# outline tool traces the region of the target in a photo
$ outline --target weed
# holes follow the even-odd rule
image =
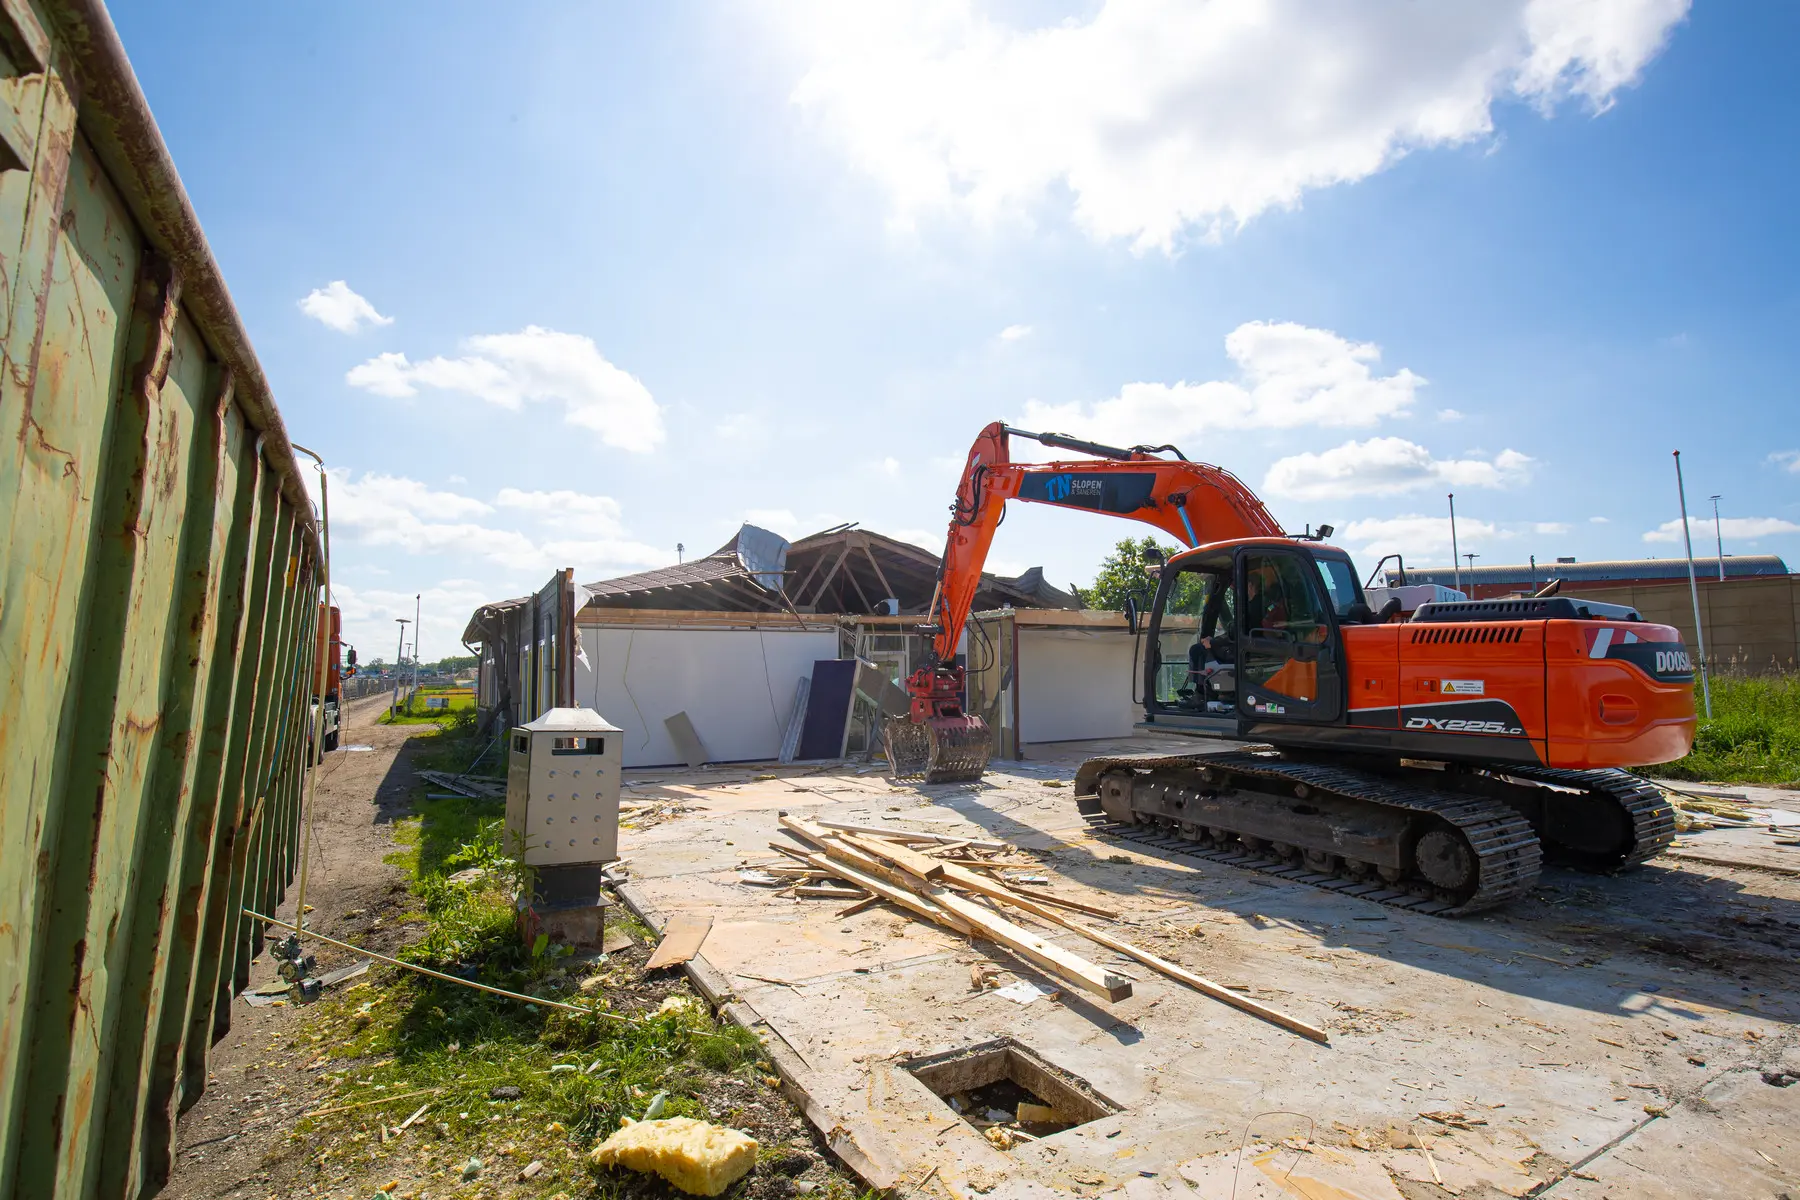
[[[378,721],[384,724],[437,724],[441,727],[460,732],[472,732],[478,717],[475,694],[467,691],[447,691],[422,688],[411,694],[404,706],[397,710],[391,707]],[[438,702],[435,707],[429,705],[428,701]]]
[[[295,1138],[313,1140],[308,1162],[323,1176],[366,1152],[341,1148],[365,1140],[370,1163],[386,1134],[380,1132],[428,1104],[429,1108],[394,1150],[414,1166],[391,1166],[450,1184],[469,1157],[517,1168],[537,1158],[547,1163],[539,1183],[575,1192],[589,1186],[582,1151],[628,1118],[641,1119],[661,1096],[660,1116],[687,1116],[739,1123],[786,1104],[773,1094],[760,1042],[750,1031],[720,1022],[673,977],[645,977],[640,966],[651,932],[622,913],[610,923],[633,934],[643,946],[623,954],[581,957],[541,936],[524,941],[513,902],[524,872],[504,851],[502,802],[457,797],[418,801],[396,830],[403,848],[390,858],[410,875],[412,893],[425,918],[423,935],[398,952],[403,960],[507,990],[588,1007],[588,1012],[547,1009],[409,972],[384,971],[317,1006],[305,1033],[334,1087],[323,1107],[360,1106],[302,1121]],[[468,738],[426,733],[414,750],[414,764],[461,770],[478,749]],[[668,1194],[659,1182],[615,1173],[593,1180],[594,1194],[638,1198]],[[829,1200],[849,1200],[856,1192],[834,1175],[821,1192]],[[482,872],[463,881],[450,878],[471,868]]]
[[[1789,785],[1800,783],[1800,675],[1783,673],[1763,676],[1723,675],[1711,680],[1713,718],[1701,718],[1692,752],[1678,761],[1647,769],[1646,773],[1665,778],[1714,782]]]

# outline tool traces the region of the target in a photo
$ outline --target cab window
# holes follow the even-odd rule
[[[1351,607],[1364,599],[1349,563],[1343,559],[1321,556],[1314,559],[1327,594],[1328,602],[1338,618],[1343,621],[1349,617]]]
[[[1217,711],[1218,688],[1208,688],[1208,664],[1230,663],[1234,659],[1232,639],[1235,626],[1235,600],[1228,563],[1210,568],[1187,568],[1172,577],[1161,594],[1153,698],[1160,705],[1204,711]]]

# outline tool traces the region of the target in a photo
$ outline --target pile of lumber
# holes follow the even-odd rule
[[[775,864],[745,864],[740,868],[739,881],[747,886],[776,889],[778,895],[810,899],[849,899],[859,901],[843,911],[842,915],[851,915],[884,900],[847,876],[834,861],[819,866],[808,847],[783,843],[770,843],[770,847],[786,858]],[[997,840],[959,837],[847,822],[818,820],[813,823],[834,833],[874,836],[955,865],[1024,877],[1023,881],[1047,882],[1042,876],[1030,874],[1038,865],[1030,859],[1019,860],[1016,846]],[[1118,915],[1110,910],[1049,897],[1050,903],[1063,903],[1083,912],[1109,917]],[[1026,886],[1022,880],[1013,879],[1014,886]]]
[[[1206,979],[1118,937],[1075,920],[1071,913],[1116,920],[1117,912],[1006,880],[1003,861],[956,853],[976,848],[973,840],[801,818],[783,812],[779,824],[802,844],[769,843],[809,873],[807,885],[859,889],[858,909],[884,901],[973,939],[991,942],[1077,988],[1112,1003],[1132,995],[1131,979],[1044,939],[1014,919],[1027,916],[1077,934],[1206,995],[1316,1041],[1327,1042],[1325,1031]],[[986,853],[1011,849],[1002,843],[983,843]]]

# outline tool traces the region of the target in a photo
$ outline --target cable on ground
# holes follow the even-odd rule
[[[593,1015],[628,1024],[640,1024],[636,1019],[602,1010],[534,997],[451,975],[394,958],[338,940],[311,930],[253,911],[246,906],[242,910],[245,915],[292,931],[303,937],[310,938],[378,960],[390,965],[430,977],[528,1004],[567,1011],[583,1015]]]

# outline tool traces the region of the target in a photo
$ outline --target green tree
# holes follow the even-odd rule
[[[1125,538],[1117,543],[1112,553],[1104,559],[1094,582],[1090,587],[1075,589],[1085,608],[1116,611],[1123,609],[1127,597],[1134,597],[1141,609],[1148,610],[1156,592],[1157,580],[1151,573],[1146,554],[1157,550],[1165,561],[1179,551],[1176,546],[1160,544],[1152,535],[1139,539]],[[1198,578],[1182,579],[1178,586],[1184,591],[1198,588]]]

